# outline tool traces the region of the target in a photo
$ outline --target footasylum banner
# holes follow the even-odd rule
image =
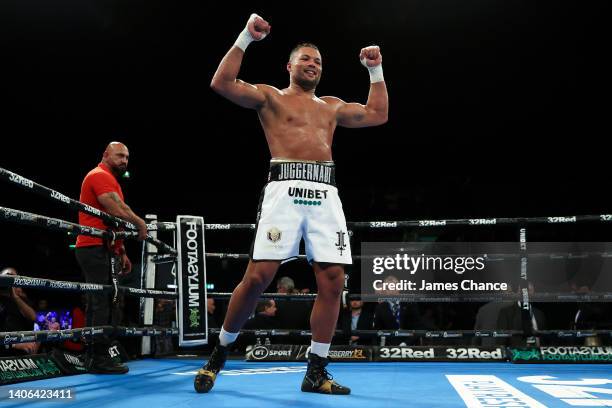
[[[548,346],[550,347],[528,348],[508,348],[508,359],[514,363],[608,363],[612,363],[612,347],[608,346],[604,347],[576,346]]]
[[[52,357],[45,354],[18,356],[4,357],[0,357],[0,384],[7,384],[55,377],[64,375],[57,363]]]
[[[205,345],[208,341],[207,310],[205,246],[204,231],[204,221],[203,217],[187,216],[177,216],[177,222],[178,274],[177,278],[179,289],[179,305],[178,309],[179,315],[179,346],[194,346]]]

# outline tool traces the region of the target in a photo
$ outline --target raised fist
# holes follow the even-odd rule
[[[369,68],[377,66],[382,63],[382,55],[378,46],[372,45],[374,46],[369,46],[361,49],[360,56],[359,56],[361,63],[365,66]]]
[[[253,13],[250,17],[247,23],[247,29],[254,41],[259,41],[269,34],[271,27],[269,23],[261,17]]]

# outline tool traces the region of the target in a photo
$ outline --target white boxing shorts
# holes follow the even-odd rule
[[[269,180],[263,190],[259,206],[255,236],[250,255],[253,261],[274,260],[284,261],[294,258],[299,254],[300,242],[304,238],[306,255],[309,262],[343,264],[352,264],[351,252],[347,228],[342,206],[335,183],[335,168],[333,162],[300,161],[285,159],[271,159]]]

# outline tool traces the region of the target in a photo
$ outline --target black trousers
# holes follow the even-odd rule
[[[111,284],[110,257],[110,251],[104,246],[93,246],[89,247],[75,248],[75,255],[78,263],[81,269],[86,283],[107,284]],[[87,293],[86,325],[89,327],[94,326],[117,325],[121,318],[118,305],[113,305],[112,300],[112,293]],[[106,356],[111,340],[105,336],[93,338],[93,353]],[[120,262],[116,258],[115,267],[116,265],[115,273],[118,274],[120,266]]]

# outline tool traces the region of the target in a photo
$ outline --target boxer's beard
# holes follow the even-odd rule
[[[320,80],[320,76],[318,76],[312,80],[302,77],[298,75],[298,76],[295,77],[295,83],[299,86],[306,91],[310,91],[315,89],[317,86]]]

